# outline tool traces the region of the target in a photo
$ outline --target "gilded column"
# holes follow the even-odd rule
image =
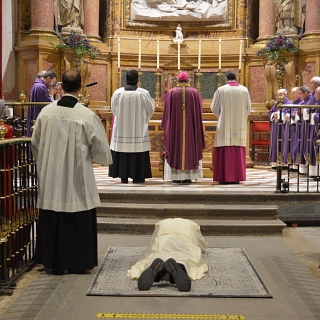
[[[37,34],[50,33],[54,34],[54,1],[32,0],[31,1],[31,26],[30,33],[33,34]]]
[[[306,1],[306,9],[305,28],[304,37],[307,36],[311,36],[317,34],[319,37],[320,33],[320,11],[319,0],[310,0]]]
[[[275,4],[273,0],[260,0],[259,5],[259,35],[258,40],[262,40],[267,39],[275,35],[276,29],[276,24],[275,19],[276,21],[275,10]]]
[[[99,30],[99,0],[84,0],[84,14],[85,12],[84,19],[84,32],[89,40],[94,41],[100,41]]]

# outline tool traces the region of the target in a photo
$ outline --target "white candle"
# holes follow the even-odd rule
[[[141,39],[139,39],[139,51],[138,66],[139,71],[141,67]]]
[[[118,68],[120,68],[120,38],[118,38]]]
[[[198,55],[198,70],[200,70],[201,60],[201,40],[199,40],[199,44]]]
[[[180,69],[180,41],[178,44],[178,72]]]
[[[157,40],[157,69],[159,69],[159,63],[160,51],[159,44],[159,40]]]
[[[242,48],[243,42],[244,41],[240,40],[240,46],[239,61],[239,70],[241,70],[242,62]]]
[[[219,40],[219,70],[221,70],[221,37]]]

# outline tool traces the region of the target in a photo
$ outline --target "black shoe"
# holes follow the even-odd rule
[[[275,167],[271,167],[271,169],[276,170],[277,170],[277,169],[276,165]]]
[[[169,272],[173,279],[179,290],[185,292],[190,291],[191,287],[191,282],[187,274],[187,273],[182,270],[174,259],[170,258],[164,262],[164,266],[167,271],[168,272]]]
[[[133,183],[136,184],[141,183],[145,183],[145,179],[133,179]]]
[[[180,180],[173,180],[173,183],[178,183],[179,184],[183,182]]]
[[[149,290],[155,280],[156,277],[158,273],[162,271],[164,267],[164,263],[162,259],[158,258],[157,257],[147,269],[143,271],[138,280],[138,288],[140,291],[144,291]]]
[[[219,182],[219,184],[224,185],[237,184],[239,184],[239,181],[234,181],[236,182]]]
[[[121,178],[121,183],[126,183],[127,185],[128,181],[128,178]]]
[[[289,172],[298,172],[298,169],[291,168],[290,167]]]
[[[55,275],[63,275],[64,274],[64,270],[56,269],[52,269],[52,274]]]
[[[189,179],[185,179],[187,180],[183,180],[182,183],[185,184],[189,184],[193,182]]]
[[[68,274],[85,274],[86,272],[86,270],[84,269],[79,269],[81,270],[75,269],[68,269]]]

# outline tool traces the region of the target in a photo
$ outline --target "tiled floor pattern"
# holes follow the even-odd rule
[[[156,191],[165,192],[185,191],[190,192],[222,192],[226,191],[228,192],[245,193],[276,192],[277,176],[277,172],[269,167],[260,166],[256,168],[247,168],[247,180],[237,185],[222,185],[209,178],[202,178],[190,184],[177,184],[173,183],[169,180],[165,181],[158,177],[149,179],[147,179],[145,184],[133,184],[130,178],[128,184],[122,184],[120,178],[112,178],[108,176],[108,167],[94,166],[94,170],[98,189],[100,192],[132,190]],[[320,184],[303,176],[299,176],[299,189],[297,187],[298,176],[297,173],[290,173],[290,191],[294,192],[298,191],[303,192],[320,192]],[[288,182],[288,175],[287,171],[283,171],[281,178]]]

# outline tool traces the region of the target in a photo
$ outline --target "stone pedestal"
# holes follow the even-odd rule
[[[303,37],[308,37],[316,35],[320,37],[320,10],[319,1],[317,0],[309,0],[307,1],[306,2],[306,12],[305,31]]]

